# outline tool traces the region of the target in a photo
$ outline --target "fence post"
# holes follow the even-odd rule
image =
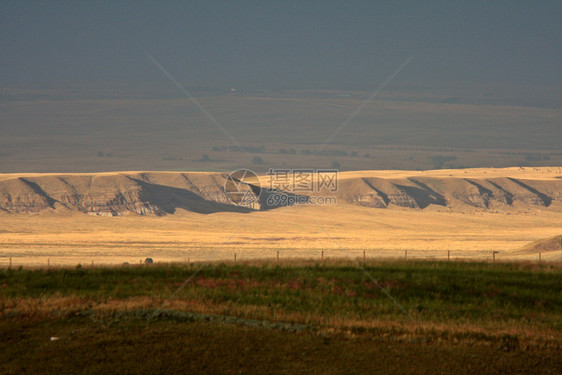
[[[10,257],[9,259],[10,269],[12,266],[12,257]]]
[[[450,259],[450,250],[448,250],[448,262]]]
[[[279,250],[277,250],[277,262],[279,262]]]
[[[321,254],[321,258],[323,261],[324,256],[324,252],[322,249]]]
[[[237,255],[238,254],[234,253],[234,262],[236,262]]]
[[[539,250],[539,261],[540,263],[542,256],[541,258],[541,253]]]
[[[366,258],[366,252],[367,251],[363,250],[363,259],[365,262]]]
[[[407,250],[405,250],[405,260],[407,260]]]

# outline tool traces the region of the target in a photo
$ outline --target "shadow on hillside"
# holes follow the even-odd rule
[[[424,183],[412,178],[408,179],[418,186],[412,186],[400,185],[396,184],[396,187],[403,191],[413,199],[419,207],[423,209],[432,204],[443,206],[446,206],[446,199],[440,194],[436,192],[430,188]]]
[[[173,214],[179,208],[198,213],[209,214],[219,212],[232,212],[245,213],[254,211],[248,208],[206,200],[200,196],[190,191],[183,189],[167,186],[150,183],[139,179],[130,178],[142,187],[140,195],[141,200],[159,207],[163,211],[169,214]]]
[[[547,207],[552,203],[552,198],[543,193],[528,185],[519,180],[509,177],[508,178],[509,180],[537,196],[540,201],[542,201],[544,206]]]
[[[310,201],[310,197],[304,195],[300,195],[283,191],[276,189],[265,189],[250,185],[254,194],[259,195],[259,199],[261,210],[269,210],[287,206],[292,206],[296,204],[308,204]]]

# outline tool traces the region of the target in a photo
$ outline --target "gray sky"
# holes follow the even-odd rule
[[[285,88],[371,89],[411,55],[415,54],[414,60],[397,78],[397,82],[413,82],[438,84],[462,82],[561,86],[562,82],[562,1],[453,1],[217,1],[156,2],[1,1],[0,9],[0,84],[58,83],[104,81],[144,82],[163,78],[146,57],[149,52],[186,86],[233,87],[266,89]]]

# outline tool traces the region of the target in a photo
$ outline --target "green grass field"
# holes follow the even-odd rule
[[[562,366],[559,354],[562,345],[562,267],[557,263],[540,263],[406,262],[402,261],[368,262],[361,265],[376,281],[348,262],[335,260],[323,262],[305,261],[214,264],[164,265],[107,268],[43,269],[5,269],[0,272],[0,373],[104,373],[332,373],[556,373]]]

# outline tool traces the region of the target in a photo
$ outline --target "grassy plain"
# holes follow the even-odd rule
[[[91,216],[75,210],[63,209],[17,214],[0,212],[0,266],[8,266],[11,258],[12,266],[54,266],[69,265],[139,263],[149,256],[157,262],[180,262],[225,259],[236,259],[277,258],[277,253],[281,259],[333,257],[403,258],[492,260],[492,252],[497,251],[496,260],[539,260],[538,251],[527,244],[561,234],[562,220],[559,191],[549,192],[553,199],[549,207],[520,204],[506,205],[496,208],[479,208],[452,203],[445,206],[431,205],[421,210],[394,206],[383,209],[361,206],[345,202],[345,195],[364,185],[362,178],[366,176],[389,179],[426,178],[438,179],[442,187],[464,178],[475,179],[514,178],[531,181],[540,189],[543,183],[551,190],[558,186],[545,184],[559,181],[560,167],[538,168],[522,168],[413,171],[363,171],[343,172],[339,174],[340,194],[335,205],[301,205],[264,211],[198,213],[179,208],[172,214],[156,217],[133,214],[113,217]],[[561,247],[542,250],[541,260],[562,260]],[[29,174],[0,174],[0,180],[49,175]],[[95,174],[96,177],[120,177],[128,172]],[[198,175],[206,182],[211,174],[197,173],[190,175],[193,182]],[[168,174],[162,172],[154,176],[164,179]],[[169,172],[170,178],[179,176]]]
[[[530,249],[524,252],[518,251],[530,242],[561,234],[562,220],[560,213],[551,211],[510,213],[478,212],[442,212],[427,210],[395,209],[376,209],[343,204],[333,206],[291,207],[243,214],[235,213],[198,214],[190,212],[181,212],[163,217],[124,216],[118,217],[98,217],[74,213],[67,215],[54,213],[3,215],[0,236],[2,250],[1,265],[7,266],[11,256],[13,265],[44,266],[49,261],[51,266],[86,264],[106,264],[137,263],[150,256],[157,262],[178,262],[217,259],[233,259],[236,252],[238,259],[276,258],[278,251],[281,258],[320,258],[323,251],[325,257],[363,257],[364,250],[367,257],[404,257],[406,249],[410,258],[447,258],[449,250],[452,258],[492,260],[492,251],[499,251],[495,259],[538,259],[538,253]],[[560,260],[560,250],[542,253],[542,260]]]
[[[561,345],[561,269],[559,263],[406,262],[402,261],[365,262],[360,264],[377,282],[348,262],[336,261],[253,261],[243,263],[214,263],[201,268],[201,264],[104,268],[82,267],[70,269],[2,270],[0,274],[2,373],[49,373],[75,371],[90,373],[110,370],[120,373],[156,373],[187,371],[194,373],[475,373],[502,373],[555,372],[562,364],[558,355]],[[385,291],[391,294],[396,303],[386,296]]]
[[[138,216],[98,217],[62,210],[30,214],[0,213],[0,373],[303,373],[557,373],[562,367],[560,356],[561,307],[560,290],[562,250],[546,248],[539,264],[537,248],[529,243],[562,234],[562,211],[558,201],[547,208],[526,205],[502,210],[429,206],[422,210],[397,207],[376,209],[339,202],[333,206],[299,206],[247,213],[219,212],[204,214],[178,209],[174,214],[161,217]],[[539,180],[560,178],[562,162],[559,100],[549,93],[537,92],[549,101],[502,100],[514,90],[497,93],[478,87],[462,98],[427,90],[386,91],[369,104],[329,145],[322,144],[369,96],[368,92],[295,92],[195,93],[199,101],[249,152],[239,150],[188,100],[171,88],[164,95],[113,91],[87,93],[72,91],[1,89],[0,94],[0,179],[40,172],[101,172],[130,170],[229,171],[245,166],[264,173],[269,168],[327,168],[338,164],[341,171],[365,170],[341,175],[343,181],[360,180],[377,168],[383,178],[425,177],[486,179],[503,176],[495,168],[459,169],[465,167],[512,167],[506,177]],[[404,309],[405,313],[359,270],[342,258],[359,260]],[[185,281],[207,260],[222,260],[198,272],[182,289]],[[138,267],[149,256],[160,265]],[[126,262],[132,266],[104,268]],[[449,257],[460,262],[438,262]]]

